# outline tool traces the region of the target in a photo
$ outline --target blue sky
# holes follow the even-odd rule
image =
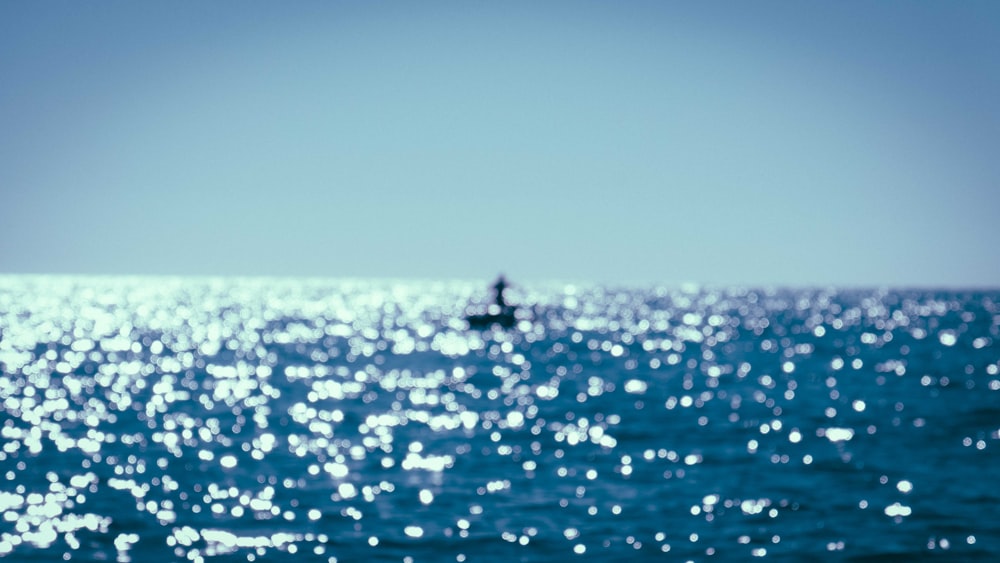
[[[1000,3],[847,2],[288,2],[3,2],[0,14],[0,273],[295,275],[343,277],[489,278],[501,270],[516,280],[564,279],[627,283],[680,283],[1000,286],[996,226],[1000,210]]]

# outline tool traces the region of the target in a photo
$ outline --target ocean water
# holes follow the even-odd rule
[[[994,560],[1000,556],[1000,291],[868,290],[665,287],[622,288],[580,284],[521,285],[508,291],[523,320],[513,329],[467,330],[461,318],[467,305],[488,300],[485,284],[373,281],[0,277],[0,514],[0,554],[13,560],[222,561],[630,561],[640,559],[712,561],[833,561]]]

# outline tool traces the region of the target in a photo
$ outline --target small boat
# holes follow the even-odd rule
[[[498,309],[491,305],[485,313],[473,314],[466,315],[466,320],[469,324],[470,328],[488,328],[494,325],[498,325],[504,328],[509,328],[515,325],[517,321],[514,314],[516,309],[512,307]]]
[[[485,329],[497,325],[503,328],[511,328],[518,322],[515,315],[517,308],[507,303],[503,293],[507,286],[505,278],[501,275],[493,286],[495,293],[495,301],[488,306],[485,311],[468,311],[465,318],[471,328]]]

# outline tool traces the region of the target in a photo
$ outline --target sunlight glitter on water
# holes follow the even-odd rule
[[[512,296],[532,313],[513,330],[468,331],[461,318],[466,304],[482,298],[477,284],[345,281],[4,278],[0,284],[0,399],[4,407],[0,464],[9,484],[0,491],[0,552],[89,558],[200,560],[234,553],[247,560],[282,554],[349,560],[373,556],[418,560],[595,557],[638,551],[727,560],[809,553],[879,554],[889,536],[900,553],[921,553],[933,534],[935,548],[992,550],[993,525],[976,516],[991,509],[960,502],[966,492],[946,485],[967,470],[996,477],[997,358],[994,347],[1000,323],[995,294],[677,289],[614,290],[585,285],[518,288]],[[920,518],[935,509],[970,522],[959,532]]]

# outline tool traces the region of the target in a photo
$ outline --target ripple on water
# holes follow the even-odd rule
[[[1000,365],[994,344],[1000,332],[997,292],[778,290],[679,288],[618,289],[555,285],[511,289],[533,314],[511,331],[467,331],[460,319],[466,303],[479,297],[476,284],[248,280],[5,277],[0,280],[0,394],[2,416],[0,553],[25,557],[135,560],[289,556],[331,559],[465,560],[618,558],[637,553],[704,559],[865,557],[948,551],[963,559],[997,552],[999,532],[992,516],[996,495]]]

